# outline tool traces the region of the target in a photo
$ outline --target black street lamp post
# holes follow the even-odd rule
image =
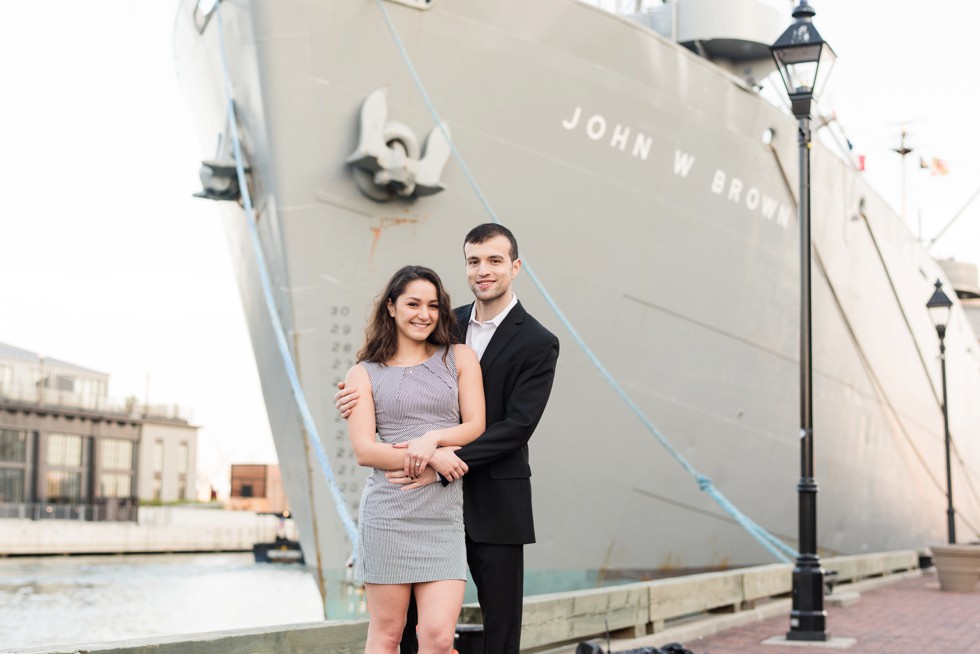
[[[947,516],[948,544],[955,544],[956,540],[955,531],[955,515],[952,496],[951,463],[950,454],[950,436],[948,415],[945,352],[944,339],[952,302],[942,289],[941,281],[937,280],[935,284],[936,289],[926,306],[930,313],[939,338],[942,386],[942,408],[944,424],[947,490]]]
[[[810,151],[812,144],[809,124],[812,100],[822,88],[836,55],[813,26],[812,17],[816,14],[806,0],[801,0],[793,12],[794,22],[770,48],[790,98],[792,111],[799,121],[799,161],[800,183],[799,206],[801,263],[800,378],[801,413],[801,477],[798,487],[799,515],[799,552],[793,574],[791,627],[785,638],[800,641],[827,641],[828,637],[823,599],[825,572],[817,555],[816,485],[813,468],[811,291],[810,180]]]

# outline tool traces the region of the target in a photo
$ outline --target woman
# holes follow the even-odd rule
[[[466,564],[461,483],[430,485],[406,491],[386,480],[384,471],[403,467],[413,477],[424,471],[436,447],[459,447],[475,439],[484,431],[485,411],[480,364],[472,348],[452,343],[454,317],[450,300],[436,272],[420,266],[406,266],[394,274],[375,307],[357,363],[348,373],[346,383],[361,390],[363,397],[348,418],[348,431],[358,464],[373,468],[360,503],[358,552],[354,575],[365,584],[370,621],[365,652],[397,652],[413,588],[419,613],[418,634],[420,654],[451,651],[465,586]]]

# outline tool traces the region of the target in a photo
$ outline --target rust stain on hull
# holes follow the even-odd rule
[[[369,256],[369,262],[373,264],[377,246],[384,231],[396,227],[408,224],[418,225],[423,223],[429,218],[427,217],[393,217],[381,218],[378,225],[369,228],[373,235],[373,239]]]

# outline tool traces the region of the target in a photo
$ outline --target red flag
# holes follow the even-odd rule
[[[865,172],[865,164],[866,160],[865,155],[858,155],[858,170],[863,172],[864,170]]]

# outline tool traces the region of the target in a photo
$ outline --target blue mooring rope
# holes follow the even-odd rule
[[[788,563],[799,554],[752,520],[731,503],[713,484],[710,478],[698,472],[670,443],[636,404],[588,346],[551,296],[527,260],[522,256],[523,267],[556,316],[607,382],[659,442],[697,482],[700,489],[708,494],[724,511],[730,515],[764,547],[779,560]],[[493,222],[497,224],[501,222],[477,183],[444,125],[413,64],[382,1],[376,0],[399,52],[428,110],[449,144],[453,155],[468,182]]]
[[[302,418],[307,434],[316,454],[333,497],[336,509],[353,547],[353,558],[357,555],[357,531],[334,475],[305,398],[276,307],[265,259],[257,229],[257,224],[244,169],[228,66],[220,7],[221,1],[215,6],[224,79],[224,88],[227,104],[227,110],[237,174],[247,220],[248,228],[260,278],[264,298],[279,351],[285,367],[291,390]]]

